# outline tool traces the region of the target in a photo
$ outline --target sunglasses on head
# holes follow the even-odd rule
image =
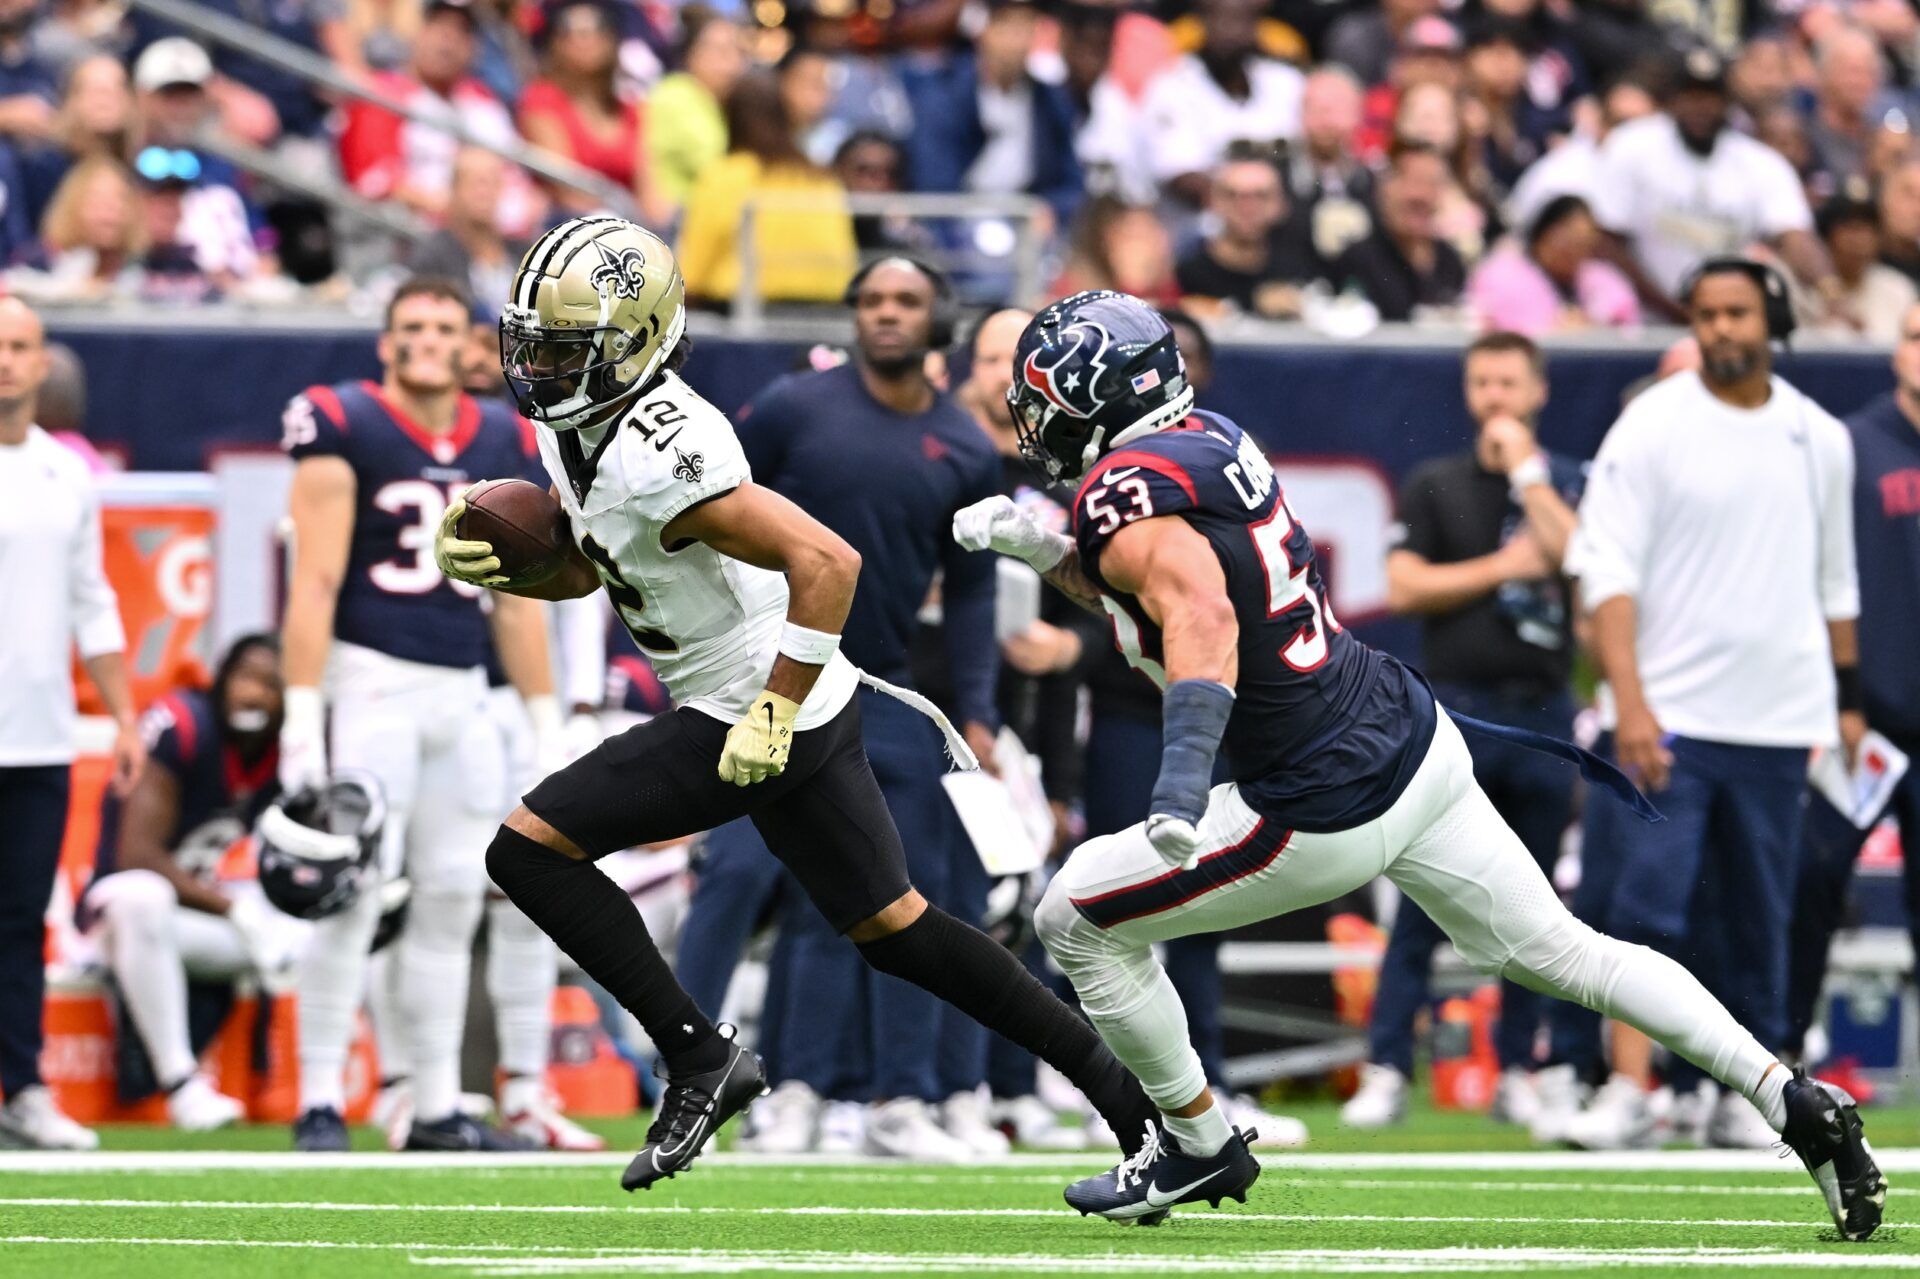
[[[187,185],[198,181],[202,172],[202,165],[196,154],[190,151],[150,145],[135,157],[134,166],[139,176],[149,182],[158,183],[175,182]]]

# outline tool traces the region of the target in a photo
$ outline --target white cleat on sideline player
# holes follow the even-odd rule
[[[34,1149],[87,1151],[99,1148],[99,1139],[96,1133],[74,1121],[62,1112],[48,1088],[43,1085],[35,1085],[22,1090],[0,1107],[0,1147],[8,1146]]]
[[[192,1132],[216,1130],[231,1125],[245,1116],[245,1105],[240,1100],[217,1091],[205,1075],[196,1072],[169,1095],[167,1105],[170,1122],[179,1130]]]
[[[1540,1111],[1541,1103],[1532,1073],[1520,1067],[1509,1067],[1502,1072],[1496,1084],[1494,1095],[1487,1116],[1496,1122],[1530,1126]]]
[[[1253,1149],[1293,1149],[1307,1145],[1309,1134],[1306,1124],[1294,1117],[1267,1110],[1252,1096],[1240,1092],[1224,1098],[1227,1114],[1231,1125],[1242,1134],[1258,1134],[1246,1143]]]
[[[964,1144],[975,1156],[994,1157],[1007,1155],[1011,1147],[1007,1136],[991,1122],[987,1101],[980,1090],[972,1090],[953,1094],[940,1107],[940,1123],[947,1133]]]
[[[826,1104],[821,1110],[812,1148],[814,1153],[830,1155],[853,1155],[864,1152],[869,1109],[858,1102],[846,1101],[834,1101]]]
[[[1741,1094],[1729,1092],[1720,1097],[1706,1128],[1707,1145],[1718,1148],[1763,1150],[1773,1148],[1781,1138],[1755,1106]]]
[[[784,1081],[755,1106],[751,1114],[753,1122],[750,1134],[744,1134],[734,1143],[737,1150],[768,1155],[793,1155],[806,1153],[815,1148],[816,1134],[822,1111],[821,1100],[811,1087],[799,1079]]]
[[[917,1098],[898,1098],[872,1106],[868,1111],[865,1134],[865,1149],[867,1154],[921,1163],[969,1163],[976,1157],[971,1149],[940,1126],[927,1103]]]
[[[1627,1076],[1614,1074],[1596,1093],[1591,1103],[1567,1124],[1561,1140],[1580,1149],[1602,1151],[1656,1148],[1661,1142],[1660,1119],[1650,1093],[1638,1082]]]
[[[1405,1076],[1393,1067],[1376,1063],[1365,1063],[1361,1069],[1361,1082],[1358,1090],[1340,1109],[1341,1122],[1347,1126],[1364,1129],[1377,1129],[1399,1124],[1404,1118],[1407,1104],[1408,1082]]]
[[[1562,1142],[1568,1126],[1581,1110],[1586,1090],[1572,1065],[1554,1065],[1535,1071],[1533,1082],[1538,1108],[1529,1123],[1530,1135],[1535,1142],[1549,1144]]]
[[[995,1102],[992,1113],[994,1120],[1015,1145],[1031,1149],[1053,1151],[1077,1151],[1088,1148],[1089,1136],[1086,1128],[1063,1123],[1058,1112],[1034,1094]]]
[[[555,1151],[596,1152],[608,1148],[605,1139],[567,1118],[562,1111],[555,1096],[543,1086],[532,1091],[532,1095],[511,1097],[511,1105],[503,1104],[501,1108],[503,1128],[531,1142],[535,1148]]]

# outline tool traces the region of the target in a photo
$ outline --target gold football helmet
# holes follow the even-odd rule
[[[668,244],[648,230],[614,215],[575,218],[549,231],[532,245],[518,268],[500,322],[502,367],[523,415],[554,430],[574,430],[598,412],[648,386],[680,342],[685,328],[684,281]]]

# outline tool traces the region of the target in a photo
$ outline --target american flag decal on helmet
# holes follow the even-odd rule
[[[1155,388],[1161,384],[1161,375],[1157,369],[1149,369],[1131,379],[1132,390],[1137,394],[1142,394]]]

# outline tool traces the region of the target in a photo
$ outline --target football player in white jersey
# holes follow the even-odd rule
[[[555,765],[563,758],[562,721],[553,693],[542,607],[529,601],[497,596],[489,617],[474,586],[444,578],[430,553],[433,531],[450,499],[486,475],[528,472],[530,429],[505,407],[478,402],[461,391],[459,356],[468,338],[468,302],[452,282],[416,278],[395,292],[379,344],[384,380],[310,388],[288,406],[285,447],[297,461],[289,501],[295,547],[283,633],[286,692],[280,756],[281,785],[289,792],[324,782],[331,766],[361,770],[380,780],[388,806],[383,872],[409,875],[413,889],[408,921],[393,958],[414,1110],[405,1145],[420,1149],[520,1148],[523,1144],[460,1113],[458,1078],[472,940],[487,889],[483,853],[505,780],[499,740],[484,711],[488,630],[504,667],[542,732],[544,756]],[[368,954],[381,896],[369,890],[346,910],[317,922],[298,977],[301,1113],[294,1130],[296,1149],[345,1150],[344,1069],[356,1015],[367,992]]]
[[[685,355],[683,281],[669,248],[649,231],[611,216],[570,221],[537,241],[520,265],[501,323],[503,365],[524,414],[544,427],[539,444],[577,550],[554,577],[516,587],[488,543],[458,538],[463,502],[450,506],[435,543],[442,571],[460,580],[543,598],[576,598],[602,586],[676,700],[675,709],[614,737],[535,787],[497,833],[486,862],[493,881],[641,1023],[664,1057],[668,1083],[643,1147],[622,1177],[626,1189],[644,1188],[689,1166],[713,1132],[765,1090],[762,1064],[707,1019],[673,978],[629,897],[592,863],[617,849],[677,838],[748,815],[820,909],[876,969],[918,984],[1057,1066],[1137,1149],[1152,1113],[1144,1095],[1085,1023],[1039,984],[1004,948],[925,901],[908,883],[903,852],[862,747],[855,687],[865,677],[837,651],[859,569],[859,555],[793,504],[753,482],[730,423],[677,375]],[[958,734],[941,719],[957,757],[973,762]]]

